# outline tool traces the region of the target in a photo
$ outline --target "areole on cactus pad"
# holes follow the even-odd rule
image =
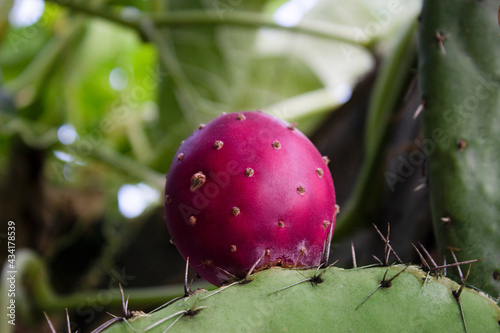
[[[165,214],[172,241],[177,247],[180,253],[201,276],[213,284],[220,285],[224,282],[244,277],[253,268],[257,270],[272,266],[298,267],[319,265],[325,253],[335,225],[336,202],[333,181],[327,165],[329,160],[321,155],[308,138],[293,125],[272,116],[257,111],[223,114],[205,125],[201,125],[191,136],[182,143],[172,163],[165,188]]]

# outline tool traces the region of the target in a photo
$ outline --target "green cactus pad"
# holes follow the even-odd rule
[[[482,1],[460,0],[429,0],[424,3],[419,32],[420,60],[420,85],[423,101],[422,120],[425,138],[429,147],[427,165],[431,203],[434,225],[441,254],[448,253],[448,263],[453,261],[448,248],[454,247],[459,261],[485,258],[473,266],[468,282],[496,297],[500,294],[500,129],[500,29],[497,16],[499,1],[487,0]]]
[[[467,288],[463,289],[458,299],[454,295],[461,286],[446,277],[429,275],[415,266],[396,265],[389,267],[379,267],[348,269],[333,267],[321,271],[273,268],[254,274],[252,282],[220,288],[214,291],[197,291],[189,297],[182,299],[151,315],[128,319],[135,332],[180,332],[407,332],[465,332],[464,321],[468,332],[499,332],[500,309],[492,299],[480,292]],[[106,332],[130,332],[130,328],[122,321],[111,326]],[[377,289],[384,277],[387,282],[399,273],[388,285]],[[315,276],[320,277],[309,281],[303,281]]]

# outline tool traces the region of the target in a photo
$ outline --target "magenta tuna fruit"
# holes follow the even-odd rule
[[[327,165],[328,159],[322,156],[308,138],[292,125],[274,117],[260,112],[240,112],[225,114],[198,128],[191,136],[182,143],[171,165],[165,189],[165,211],[168,229],[179,252],[202,277],[216,285],[244,277],[255,263],[257,270],[276,265],[286,267],[316,266],[320,264],[325,241],[335,225],[335,197],[333,181]]]

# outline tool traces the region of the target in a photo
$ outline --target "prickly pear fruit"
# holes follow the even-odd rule
[[[165,188],[165,214],[169,231],[180,253],[203,278],[216,285],[245,276],[254,265],[257,270],[272,266],[295,267],[319,265],[327,238],[331,236],[335,223],[335,197],[333,181],[327,165],[328,159],[323,158],[307,137],[292,125],[274,117],[260,112],[240,112],[225,114],[200,127],[186,140],[182,143],[172,163]]]

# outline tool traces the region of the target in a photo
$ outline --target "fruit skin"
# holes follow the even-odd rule
[[[460,0],[429,0],[424,2],[419,34],[420,55],[419,78],[424,108],[421,114],[424,138],[430,145],[426,166],[435,234],[442,258],[446,253],[448,262],[454,261],[448,248],[454,248],[459,261],[485,258],[472,266],[468,282],[496,297],[500,294],[500,176],[498,167],[500,163],[500,57],[499,28],[497,18],[498,2],[491,0],[478,1]]]
[[[288,123],[272,116],[259,112],[241,112],[225,114],[200,127],[182,143],[172,163],[165,188],[165,214],[169,231],[180,253],[201,276],[211,283],[219,285],[228,280],[244,277],[258,260],[256,270],[276,265],[291,267],[319,265],[327,235],[332,232],[335,224],[335,197],[333,181],[325,160],[304,134]]]
[[[389,288],[380,288],[364,303],[360,305],[377,287],[385,274],[388,280],[404,269],[403,264],[389,267],[378,267],[351,269],[331,267],[321,276],[322,282],[317,284],[304,282],[284,290],[277,290],[314,276],[316,270],[297,271],[289,269],[273,268],[255,274],[252,282],[214,291],[197,291],[188,298],[183,298],[148,317],[141,317],[129,322],[136,332],[141,332],[161,320],[181,311],[199,309],[196,315],[176,315],[147,331],[152,333],[163,332],[173,324],[169,332],[442,332],[499,332],[500,309],[489,296],[467,287],[461,291],[459,305],[453,293],[460,289],[459,285],[446,277],[430,275],[415,266],[410,266],[393,280]],[[107,333],[131,331],[126,323],[118,323],[107,329]],[[467,329],[464,328],[460,308],[461,306]]]

